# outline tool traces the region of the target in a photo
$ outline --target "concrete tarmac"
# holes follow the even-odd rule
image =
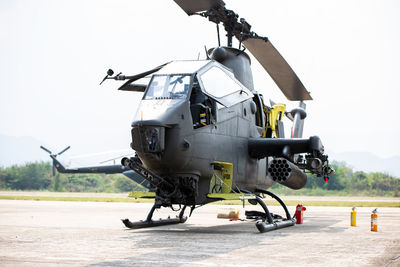
[[[152,204],[81,202],[65,202],[0,200],[0,266],[265,266],[269,265],[280,266],[400,266],[400,208],[378,208],[378,232],[370,232],[370,215],[373,208],[359,208],[357,214],[357,227],[350,227],[350,208],[334,207],[308,207],[304,214],[304,224],[265,233],[259,233],[253,221],[231,221],[215,218],[218,212],[236,207],[243,214],[242,206],[207,205],[196,210],[185,224],[165,226],[154,228],[131,230],[124,227],[120,220],[128,217],[131,221],[144,219]],[[167,208],[155,213],[155,218],[176,214]],[[283,215],[282,208],[277,206],[271,206],[270,211]],[[247,211],[260,208],[247,205]],[[293,213],[296,207],[289,207],[289,211]]]

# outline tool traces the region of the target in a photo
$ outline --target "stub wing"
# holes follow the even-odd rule
[[[248,150],[251,157],[258,158],[262,158],[270,156],[283,157],[291,158],[289,157],[295,154],[310,153],[323,153],[323,146],[321,141],[319,137],[313,136],[308,139],[300,138],[249,138],[248,143]]]
[[[313,136],[308,139],[298,138],[286,139],[288,138],[249,138],[248,143],[248,152],[251,157],[259,159],[267,157],[283,158],[289,161],[301,169],[305,169],[319,176],[326,177],[334,174],[334,170],[329,167],[328,156],[324,154],[324,148],[319,137]],[[304,157],[294,157],[300,154],[304,154]]]

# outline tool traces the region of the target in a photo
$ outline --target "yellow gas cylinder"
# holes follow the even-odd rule
[[[351,213],[351,218],[350,216],[351,222],[351,224],[350,225],[355,227],[356,225],[356,217],[357,213],[356,211],[356,207],[353,207]]]
[[[377,213],[377,209],[375,209],[372,211],[371,218],[371,231],[377,232],[378,227],[377,225],[378,217]]]

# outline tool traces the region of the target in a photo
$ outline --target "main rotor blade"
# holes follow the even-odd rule
[[[39,147],[50,154],[52,154],[52,152],[43,146],[41,146]]]
[[[63,150],[56,155],[61,155],[62,154],[70,148],[70,146],[67,147]]]
[[[286,97],[289,100],[294,101],[309,100],[313,99],[293,70],[272,44],[269,40],[266,40],[254,38],[249,38],[243,41],[243,42],[246,47],[260,63],[268,73]]]
[[[225,5],[224,1],[220,0],[173,0],[189,15],[191,15],[196,12],[205,11],[210,9],[213,8],[221,7],[225,6]]]

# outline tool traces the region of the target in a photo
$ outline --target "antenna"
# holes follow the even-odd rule
[[[209,59],[210,59],[209,55],[208,54],[206,45],[204,45],[204,47],[207,61]]]
[[[241,17],[240,22],[242,25],[242,27],[239,40],[239,49],[238,47],[239,51],[241,48],[243,36],[243,33],[245,24],[245,20],[246,19],[242,18]]]
[[[220,41],[220,37],[219,24],[216,24],[217,30],[218,43],[218,47],[220,47],[221,46]]]

